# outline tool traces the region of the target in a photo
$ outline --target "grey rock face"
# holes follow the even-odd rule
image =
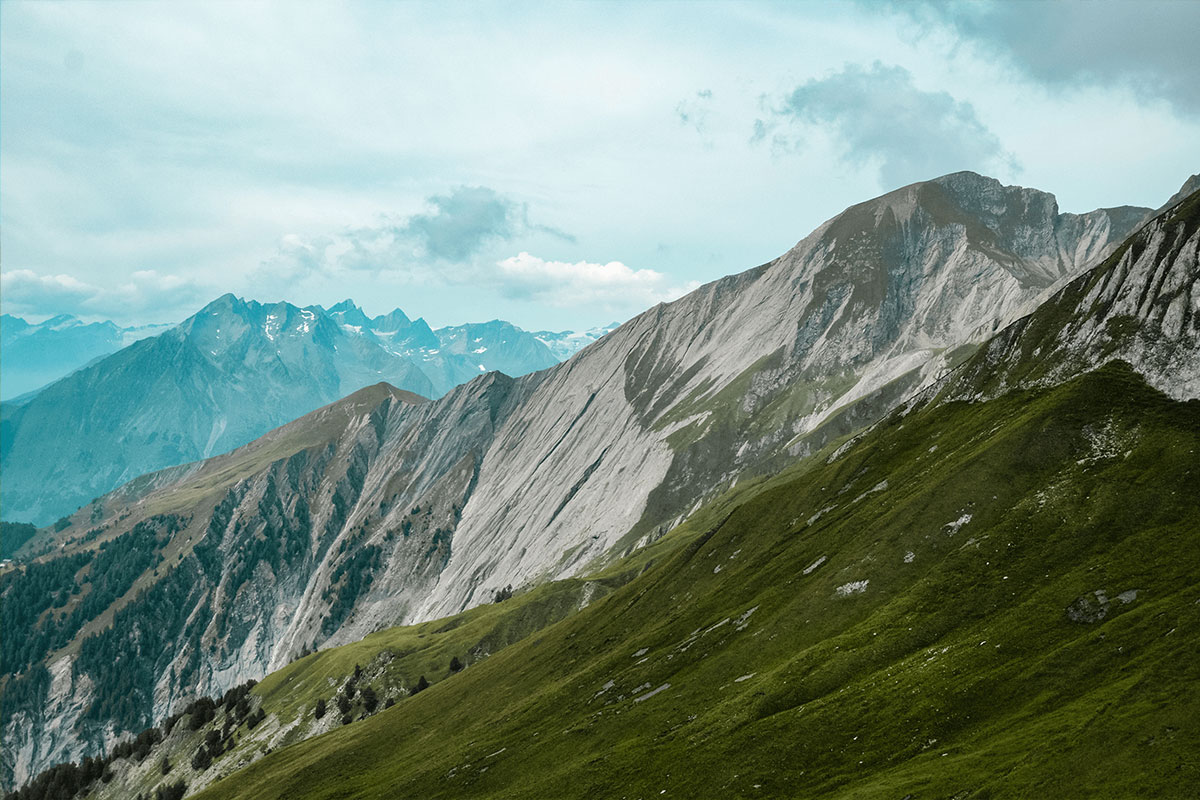
[[[495,590],[578,573],[660,536],[705,500],[748,475],[777,468],[875,420],[967,358],[976,347],[1116,246],[1136,223],[1137,211],[1120,210],[1060,216],[1052,196],[965,173],[911,186],[846,210],[770,264],[716,281],[669,305],[659,305],[607,334],[562,364],[516,379],[490,372],[427,404],[351,397],[225,456],[138,479],[76,515],[55,541],[70,550],[97,524],[113,536],[153,513],[187,516],[181,570],[194,560],[214,565],[195,581],[195,624],[205,632],[198,647],[177,631],[166,635],[179,654],[159,674],[144,713],[152,720],[195,692],[211,694],[280,665],[303,646],[348,642],[380,626],[431,619],[489,600]],[[49,741],[20,769],[35,769],[81,751]],[[245,560],[262,542],[292,542],[289,558]],[[31,717],[4,737],[36,737],[37,719]],[[80,729],[79,741],[107,740],[117,732]]]
[[[1028,317],[1018,320],[987,343],[977,356],[939,388],[941,398],[966,399],[998,395],[1013,388],[1057,383],[1113,360],[1126,361],[1155,388],[1177,399],[1200,398],[1200,192],[1194,192],[1181,200],[1175,200],[1101,264],[1070,282]]]
[[[1053,196],[964,172],[905,188],[846,210],[771,264],[712,283],[669,305],[658,305],[549,372],[502,428],[481,461],[479,480],[456,529],[452,557],[425,601],[407,619],[424,619],[458,611],[494,589],[564,575],[659,534],[704,499],[749,472],[772,468],[872,421],[940,376],[998,329],[1036,307],[1051,291],[1112,250],[1148,211],[1124,209],[1060,216]]]

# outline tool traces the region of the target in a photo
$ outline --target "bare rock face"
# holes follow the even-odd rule
[[[3,761],[9,787],[57,760],[93,751],[159,718],[196,695],[213,694],[282,665],[303,648],[348,642],[380,627],[435,618],[491,600],[496,590],[579,573],[653,540],[739,478],[780,467],[876,420],[968,358],[977,347],[1118,246],[1147,210],[1110,208],[1081,215],[1059,215],[1053,196],[966,172],[906,187],[846,210],[769,264],[710,283],[674,303],[650,309],[554,367],[515,379],[489,372],[429,403],[381,384],[319,410],[226,455],[137,479],[76,513],[66,529],[28,544],[77,554],[124,535],[138,522],[171,517],[178,532],[159,544],[163,558],[142,595],[124,594],[104,612],[114,625],[80,652],[135,654],[153,664],[115,722],[94,706],[118,684],[85,657],[70,666],[74,682],[89,681],[90,700],[54,713],[77,738],[41,734],[49,719],[35,702],[22,703],[4,730],[5,743],[38,740],[20,759]],[[188,612],[180,619],[155,617],[157,591]],[[53,650],[38,663],[58,664]]]
[[[1013,388],[1057,383],[1116,359],[1127,363],[1155,388],[1177,399],[1200,398],[1200,190],[1173,200],[1105,261],[1067,284],[1029,316],[1017,321],[987,343],[978,356],[939,388],[940,396],[951,399],[972,399],[995,396]]]
[[[460,610],[501,586],[561,576],[659,534],[706,497],[750,471],[776,466],[878,418],[883,412],[938,378],[1004,325],[1033,310],[1043,298],[1116,246],[1148,212],[1144,209],[1101,210],[1084,215],[1059,215],[1053,196],[965,172],[908,187],[846,210],[771,264],[711,283],[676,302],[647,311],[547,375],[503,427],[482,459],[479,481],[456,528],[452,557],[425,601],[407,619],[424,619]]]

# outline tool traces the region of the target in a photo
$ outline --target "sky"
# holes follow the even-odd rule
[[[1200,167],[1200,61],[1194,54],[1200,2],[921,3],[563,3],[33,3],[5,0],[0,10],[0,308],[33,320],[63,313],[130,324],[179,321],[225,291],[256,300],[329,305],[350,297],[374,316],[398,307],[437,326],[502,317],[527,329],[581,329],[625,319],[713,279],[770,261],[847,206],[909,183],[964,169],[1055,193],[1064,212],[1122,204],[1159,207]]]

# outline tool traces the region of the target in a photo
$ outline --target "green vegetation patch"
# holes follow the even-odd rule
[[[548,628],[458,672],[371,718],[279,750],[211,787],[202,797],[841,797],[1185,797],[1200,781],[1200,664],[1195,657],[1200,631],[1200,403],[1177,403],[1150,389],[1124,365],[1112,365],[1051,390],[1013,393],[986,403],[949,405],[888,418],[844,454],[781,483],[760,486],[713,527],[666,551],[634,581]],[[300,662],[262,683],[264,706],[282,696],[310,696],[369,640]],[[392,633],[397,651],[435,635],[437,622]],[[458,646],[429,651],[431,665],[445,663]],[[446,636],[473,625],[467,615]]]

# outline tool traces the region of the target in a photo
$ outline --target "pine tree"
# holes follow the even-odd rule
[[[364,686],[361,690],[363,704],[366,711],[369,714],[374,712],[378,705],[378,699],[374,690],[368,686]]]
[[[194,756],[191,763],[193,769],[200,771],[206,770],[212,764],[212,757],[204,745],[201,745]]]

